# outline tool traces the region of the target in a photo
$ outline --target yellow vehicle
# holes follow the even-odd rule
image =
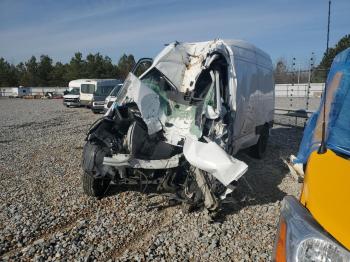
[[[350,47],[336,56],[333,62],[328,77],[325,90],[319,110],[309,119],[296,161],[306,166],[303,188],[299,200],[292,196],[287,196],[283,201],[273,257],[275,261],[350,261]]]

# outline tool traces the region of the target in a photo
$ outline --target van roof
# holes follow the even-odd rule
[[[103,83],[117,85],[115,84],[122,83],[122,81],[117,79],[77,79],[69,82],[69,87],[72,87],[74,85],[79,85],[85,83],[90,83],[88,82],[95,83],[101,83],[103,85],[104,85]]]
[[[69,82],[93,82],[91,81],[95,82],[99,82],[110,81],[120,81],[122,80],[114,79],[75,79],[77,80],[73,80]]]
[[[155,57],[152,65],[144,74],[146,73],[154,67],[156,68],[165,75],[175,88],[183,92],[187,90],[196,87],[191,84],[203,70],[203,65],[206,61],[210,62],[210,55],[215,52],[220,52],[226,57],[227,61],[232,60],[233,65],[235,60],[247,61],[265,68],[272,72],[272,62],[270,56],[252,44],[241,40],[228,40],[216,39],[211,41],[197,42],[182,42],[184,43],[174,42],[169,44]]]

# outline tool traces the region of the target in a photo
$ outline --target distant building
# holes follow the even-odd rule
[[[55,92],[55,93],[63,95],[64,91],[68,90],[68,87],[25,87],[19,86],[21,87],[0,87],[0,97],[20,97],[28,95],[45,95],[46,92]]]
[[[18,97],[18,88],[16,87],[0,87],[0,97],[10,97],[10,96],[14,97]]]

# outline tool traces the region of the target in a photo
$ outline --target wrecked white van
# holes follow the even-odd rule
[[[271,59],[267,54],[247,42],[235,40],[216,40],[207,42],[189,43],[173,43],[166,46],[154,60],[151,66],[139,77],[130,73],[119,92],[116,100],[104,117],[92,126],[88,133],[83,153],[83,187],[86,194],[99,197],[106,193],[112,180],[116,185],[139,185],[146,187],[151,184],[155,184],[160,192],[173,192],[176,199],[195,207],[203,206],[212,212],[219,209],[221,200],[234,190],[237,181],[246,171],[248,167],[245,163],[233,157],[240,149],[249,148],[256,157],[261,157],[265,151],[270,129],[273,121],[274,105],[274,86]]]

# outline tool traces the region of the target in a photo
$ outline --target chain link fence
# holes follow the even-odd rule
[[[315,69],[311,63],[309,70],[296,70],[279,72],[275,72],[275,94],[276,98],[275,103],[275,123],[283,125],[304,127],[306,122],[313,112],[317,110],[319,106],[323,91],[325,87],[325,81],[328,70],[318,69],[320,68]]]

